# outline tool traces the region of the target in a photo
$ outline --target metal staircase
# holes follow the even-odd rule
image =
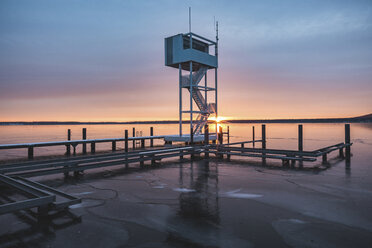
[[[205,98],[202,94],[200,88],[203,88],[203,90],[208,90],[202,87],[199,87],[199,84],[207,72],[208,68],[203,66],[197,71],[192,73],[192,84],[190,84],[190,75],[182,75],[182,87],[187,88],[189,92],[191,92],[190,88],[192,85],[192,97],[198,108],[199,109],[197,118],[193,122],[193,132],[195,136],[201,133],[203,126],[208,122],[208,118],[211,114],[215,113],[215,104],[213,103],[208,104]]]

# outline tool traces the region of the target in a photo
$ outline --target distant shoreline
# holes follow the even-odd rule
[[[278,119],[256,120],[224,120],[220,123],[234,123],[238,124],[251,123],[347,123],[345,122],[354,123],[372,123],[372,117],[366,117],[342,118],[327,118],[305,119]],[[119,122],[88,122],[66,121],[57,122],[55,121],[46,121],[24,122],[0,122],[0,126],[23,125],[114,125],[137,124],[137,125],[144,124],[177,124],[180,122],[176,120],[166,120],[164,121],[141,121]],[[183,121],[184,124],[188,124],[190,121]],[[213,121],[209,122],[213,124]]]

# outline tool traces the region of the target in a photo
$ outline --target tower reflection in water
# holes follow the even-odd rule
[[[191,189],[179,194],[179,210],[178,212],[179,216],[189,219],[194,219],[211,221],[216,224],[219,224],[219,214],[218,191],[218,169],[217,165],[211,166],[207,160],[203,160],[195,162],[191,162],[190,168],[186,168],[180,167],[180,181],[179,179],[180,188]],[[189,178],[185,177],[189,173]],[[184,170],[189,170],[189,172],[185,172]]]
[[[179,196],[179,203],[176,216],[171,217],[168,221],[168,226],[169,240],[192,240],[204,243],[218,236],[218,228],[220,221],[219,208],[218,169],[217,162],[212,164],[207,160],[196,161],[190,162],[189,166],[180,166],[179,171],[179,188],[182,190]]]

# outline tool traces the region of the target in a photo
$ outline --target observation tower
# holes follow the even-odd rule
[[[164,137],[166,142],[199,142],[204,139],[203,128],[207,122],[209,117],[213,115],[217,121],[217,85],[218,53],[218,21],[216,24],[216,39],[213,41],[204,37],[191,32],[191,21],[189,21],[189,32],[185,34],[179,34],[165,38],[165,65],[171,67],[178,69],[179,73],[179,135],[172,135]],[[184,114],[190,117],[185,119],[190,121],[189,130],[183,130],[182,126]],[[187,91],[188,104],[183,104],[183,91]],[[214,82],[208,82],[208,75],[214,72],[212,78]],[[212,134],[209,139],[216,140],[216,134]]]

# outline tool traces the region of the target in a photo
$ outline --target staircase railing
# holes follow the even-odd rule
[[[205,99],[201,92],[199,88],[195,87],[196,86],[197,86],[205,75],[208,69],[207,67],[202,67],[197,71],[192,73],[192,86],[194,86],[192,92],[192,97],[197,106],[202,113],[199,114],[194,122],[193,126],[194,134],[200,134],[204,125],[207,123],[208,117],[209,117],[211,113],[215,113],[215,105],[214,103],[206,104]],[[183,75],[181,79],[182,86],[183,88],[187,88],[190,93],[190,75]]]

